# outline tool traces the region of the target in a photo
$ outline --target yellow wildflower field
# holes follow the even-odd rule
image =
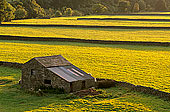
[[[41,111],[49,112],[53,111],[58,112],[79,112],[83,111],[98,112],[107,112],[105,111],[120,112],[149,112],[153,111],[149,108],[148,108],[141,104],[137,104],[128,102],[123,102],[116,99],[112,99],[108,100],[99,101],[96,99],[92,100],[92,101],[84,99],[76,99],[72,101],[71,101],[67,104],[51,104],[45,107],[41,107],[41,108],[29,111],[25,111],[28,112],[43,112]]]
[[[77,20],[77,18],[120,18],[137,19],[170,19],[170,17],[168,16],[105,16],[99,15],[101,16],[91,16],[73,17],[62,17],[47,19],[33,19],[17,20],[13,20],[10,22],[2,22],[2,24],[32,24],[36,25],[40,24],[45,25],[81,25],[98,26],[130,26],[147,27],[168,27],[170,26],[170,22],[154,21],[138,21],[118,20]]]
[[[72,38],[81,39],[98,40],[102,40],[121,41],[142,41],[161,42],[170,42],[170,37],[169,39],[170,31],[170,30],[146,30],[124,29],[113,29],[95,28],[90,29],[86,28],[75,28],[57,27],[34,27],[4,27],[0,26],[0,35],[8,35],[17,36],[36,37],[44,37],[63,38]]]
[[[31,42],[24,43],[20,42],[12,43],[13,42],[0,41],[0,53],[1,51],[0,57],[1,61],[15,62],[24,63],[34,57],[44,56],[55,55],[61,54],[62,55],[71,62],[87,72],[92,74],[95,78],[104,78],[113,79],[118,81],[122,81],[134,84],[139,85],[150,87],[166,92],[170,92],[170,48],[168,47],[145,46],[115,45],[111,45],[89,44],[76,43],[46,42],[39,42],[35,43]]]

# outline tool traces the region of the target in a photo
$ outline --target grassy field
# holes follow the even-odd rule
[[[89,28],[91,29],[85,28],[75,28],[57,27],[44,27],[46,28],[40,27],[6,27],[0,26],[0,35],[7,35],[18,36],[37,37],[44,37],[63,38],[75,38],[80,39],[99,40],[103,40],[122,41],[141,41],[160,42],[170,42],[169,34],[170,36],[170,30],[154,30],[130,29],[113,29],[95,28]]]
[[[24,63],[35,57],[44,56],[57,55],[61,54],[68,60],[88,73],[97,78],[104,78],[131,83],[135,85],[140,85],[149,87],[170,93],[170,47],[151,46],[125,45],[90,44],[86,43],[66,42],[60,42],[52,41],[54,42],[42,41],[16,41],[0,40],[0,61]],[[68,94],[47,94],[41,97],[27,93],[21,90],[18,81],[21,76],[21,70],[4,67],[0,66],[0,112],[21,112],[25,111],[30,112],[42,112],[64,111],[68,112],[75,111],[118,111],[131,112],[142,111],[146,112],[150,111],[155,112],[170,112],[170,103],[156,97],[140,93],[130,91],[128,88],[119,88],[117,87],[108,89],[104,89],[101,91],[105,91],[109,94],[102,94],[101,96],[80,98],[76,97],[70,98]],[[24,36],[29,37],[42,37],[65,38],[71,38],[95,40],[129,41],[140,41],[163,42],[170,42],[170,30],[166,30],[162,29],[158,30],[130,29],[115,29],[93,28],[77,28],[55,27],[8,27],[0,26],[0,35]],[[14,20],[11,22],[2,22],[6,24],[41,24],[48,25],[46,24],[59,25],[81,25],[104,26],[120,26],[165,27],[170,27],[170,22],[135,21],[111,21],[89,20],[77,20],[78,17],[59,17],[61,18],[43,19]],[[141,19],[170,19],[170,16],[123,16],[82,16],[89,18],[118,18]]]
[[[120,18],[137,19],[170,19],[170,16],[124,16],[126,15],[120,16],[103,16],[99,15],[101,16],[91,16],[73,17],[62,17],[47,19],[33,19],[17,20],[13,20],[10,22],[3,22],[3,24],[33,24],[37,25],[39,24],[48,25],[52,24],[50,25],[82,25],[99,26],[127,26],[150,27],[168,27],[170,26],[170,22],[154,21],[137,21],[119,20],[77,20],[77,18]]]
[[[23,63],[34,57],[53,55],[61,54],[74,64],[81,68],[87,72],[93,74],[94,77],[100,78],[104,78],[115,79],[113,80],[128,82],[136,85],[140,85],[150,87],[161,90],[161,91],[170,92],[170,68],[169,70],[170,64],[170,47],[143,46],[125,45],[110,45],[90,44],[62,42],[31,42],[17,41],[13,42],[9,41],[0,41],[0,49],[1,53],[0,57],[1,61],[16,62]]]
[[[75,97],[71,98],[70,95],[66,94],[52,94],[46,93],[46,95],[44,96],[38,96],[22,91],[17,83],[21,76],[21,71],[18,69],[16,69],[5,67],[0,66],[0,81],[4,80],[8,80],[12,81],[12,82],[5,84],[1,84],[0,87],[0,112],[21,112],[25,111],[30,112],[50,112],[55,111],[59,112],[84,111],[114,111],[114,110],[118,112],[121,111],[144,111],[165,112],[169,112],[170,108],[170,106],[169,102],[163,100],[156,97],[143,94],[135,92],[131,92],[128,88],[120,88],[116,87],[108,89],[104,89],[101,91],[105,92],[101,95],[93,97],[89,97],[81,98]]]

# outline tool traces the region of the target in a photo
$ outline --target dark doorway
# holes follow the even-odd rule
[[[70,92],[73,92],[73,84],[74,83],[70,82]]]
[[[82,89],[85,89],[85,81],[82,81]]]

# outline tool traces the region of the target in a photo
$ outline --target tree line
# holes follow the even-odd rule
[[[79,16],[84,15],[101,14],[105,14],[126,13],[139,12],[162,11],[166,11],[170,10],[170,0],[0,0],[0,22],[3,21],[9,21],[13,19],[34,18],[47,18],[65,16]]]

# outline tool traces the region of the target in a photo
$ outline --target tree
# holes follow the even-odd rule
[[[7,2],[5,1],[7,0],[0,0],[0,23],[3,21],[10,21],[10,20],[15,18],[15,17],[14,13],[16,9],[11,5]]]
[[[15,18],[17,19],[21,19],[26,17],[27,15],[27,11],[20,5],[18,5],[15,12]]]
[[[35,0],[22,0],[20,1],[24,4],[23,5],[28,13],[28,18],[41,18],[45,16],[45,12],[43,8],[40,8],[42,7],[38,4],[37,4]]]
[[[133,8],[133,12],[139,12],[139,4],[137,3],[135,3]]]
[[[0,0],[0,25],[1,23],[1,22],[5,20],[5,15],[6,17],[5,11],[7,7],[7,3],[6,0]]]
[[[128,10],[130,7],[130,2],[128,1],[120,1],[119,4],[118,8],[119,6],[119,12],[128,12]]]
[[[156,4],[155,5],[155,11],[167,11],[167,6],[165,0],[157,0]]]
[[[73,12],[74,11],[70,8],[66,8],[65,12],[64,10],[64,15],[67,16],[72,16]]]
[[[139,0],[138,4],[139,2],[139,10],[141,11],[145,11],[146,9],[146,4],[144,0]]]
[[[10,21],[15,18],[15,14],[14,14],[16,10],[11,4],[7,3],[7,8],[5,10],[5,21]]]
[[[105,5],[99,4],[95,4],[92,6],[92,10],[94,14],[102,14],[106,12],[108,10],[107,7],[103,6]]]
[[[56,10],[55,10],[51,8],[47,9],[45,9],[46,14],[46,18],[50,18],[55,17]]]

